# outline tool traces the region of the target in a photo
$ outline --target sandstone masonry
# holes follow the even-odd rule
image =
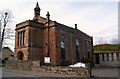
[[[90,63],[94,62],[93,61],[92,57],[93,58],[92,54],[93,50],[93,41],[92,37],[82,32],[78,29],[77,28],[77,24],[75,24],[75,28],[72,28],[62,24],[55,21],[50,20],[50,15],[48,11],[46,17],[46,18],[41,17],[40,14],[40,10],[38,3],[37,3],[35,8],[34,9],[34,16],[33,20],[29,20],[16,24],[15,42],[15,46],[14,55],[16,60],[40,60],[40,61],[43,65],[45,62],[45,57],[51,58],[50,59],[49,63],[52,65],[66,65],[73,64],[75,63],[84,61],[85,59],[91,62]]]

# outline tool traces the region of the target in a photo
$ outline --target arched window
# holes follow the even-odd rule
[[[18,60],[23,60],[24,58],[24,56],[22,52],[20,52],[22,51],[18,52],[18,56],[17,54]]]
[[[66,47],[65,42],[65,38],[63,34],[61,37],[61,65],[64,65],[66,62],[66,48],[65,45]]]
[[[81,61],[80,60],[80,48],[79,41],[80,40],[76,39],[76,52],[77,62]]]

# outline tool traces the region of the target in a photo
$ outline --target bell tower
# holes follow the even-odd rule
[[[38,3],[37,1],[36,6],[34,9],[34,19],[37,20],[38,20],[38,19],[40,16],[40,10],[41,10]]]

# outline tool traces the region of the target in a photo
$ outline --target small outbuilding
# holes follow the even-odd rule
[[[8,47],[3,47],[1,53],[0,54],[2,58],[2,61],[7,60],[11,60],[14,56],[14,54],[12,50]]]

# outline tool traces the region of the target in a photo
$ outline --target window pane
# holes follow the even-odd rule
[[[80,60],[80,50],[79,41],[80,40],[76,39],[76,52],[77,62],[81,61]]]
[[[61,45],[61,65],[67,64],[66,63],[66,55],[65,42],[65,38],[63,34],[61,37],[61,43],[60,41]]]

